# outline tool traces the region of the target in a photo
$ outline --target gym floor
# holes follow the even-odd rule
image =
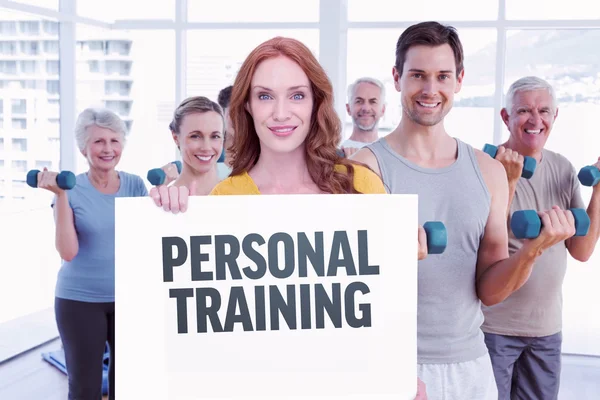
[[[67,380],[66,376],[46,362],[41,357],[41,353],[55,350],[60,348],[60,341],[56,339],[42,346],[27,352],[7,362],[0,364],[0,399],[7,400],[67,400]],[[600,399],[600,358],[565,355],[563,359],[563,366],[561,386],[559,400],[588,399]],[[107,396],[102,399],[107,400]]]
[[[0,399],[5,400],[66,400],[68,395],[67,376],[43,360],[41,356],[42,353],[56,350],[60,348],[61,344],[58,338],[41,346],[31,350],[15,358],[4,363],[0,364]],[[106,395],[102,400],[109,400]]]

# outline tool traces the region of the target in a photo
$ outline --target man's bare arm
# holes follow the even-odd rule
[[[572,257],[579,261],[584,262],[588,261],[591,256],[600,237],[600,183],[594,187],[590,202],[587,208],[587,213],[590,218],[590,227],[587,236],[575,236],[567,240],[566,244],[568,250]],[[594,165],[600,169],[600,157],[599,161]]]
[[[477,267],[477,290],[478,296],[483,303],[488,306],[500,303],[523,285],[530,276],[535,261],[542,253],[546,249],[574,234],[574,222],[571,212],[553,209],[546,212],[539,213],[544,227],[538,238],[525,241],[524,245],[510,257],[508,253],[508,230],[506,220],[506,213],[509,196],[507,176],[502,166],[498,161],[476,154],[485,180],[492,197],[489,216],[479,249]]]

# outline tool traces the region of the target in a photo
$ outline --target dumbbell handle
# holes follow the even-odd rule
[[[161,168],[155,168],[148,171],[147,178],[150,183],[155,186],[162,185],[166,179],[166,175],[165,171]],[[182,165],[181,161],[174,161],[170,163],[173,164],[177,167],[178,173],[181,173]]]
[[[595,165],[591,165],[582,168],[578,174],[578,178],[581,184],[585,186],[589,186],[592,187],[597,185],[600,181],[600,171]]]
[[[538,237],[543,226],[542,221],[536,210],[520,210],[515,212],[514,212],[511,218],[511,230],[517,239],[534,239]],[[574,236],[584,236],[588,233],[591,221],[586,211],[580,208],[572,208],[570,210],[574,216],[576,232]]]
[[[442,222],[438,221],[427,221],[423,226],[426,233],[427,239],[428,254],[440,254],[444,252],[447,246],[447,231],[445,226]]]
[[[527,156],[524,157],[524,162],[521,176],[526,179],[530,179],[533,175],[537,165],[537,161],[534,158]],[[483,149],[483,151],[495,159],[498,150],[497,146],[492,145],[490,144],[486,144]]]
[[[74,174],[70,171],[65,170],[57,174],[56,178],[56,182],[58,187],[64,190],[69,190],[73,188],[76,184],[76,178]],[[33,188],[38,188],[38,177],[41,171],[37,170],[30,170],[27,174],[26,181],[29,186]]]

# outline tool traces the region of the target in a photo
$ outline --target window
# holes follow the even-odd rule
[[[40,30],[40,21],[20,21],[19,24],[19,32],[25,35],[31,36],[35,36],[39,34]]]
[[[87,63],[88,67],[88,71],[86,72],[95,73],[101,72],[100,67],[100,66],[102,62],[101,61],[93,60],[94,61],[90,61]]]
[[[188,95],[202,95],[216,101],[219,91],[223,88],[232,84],[239,69],[244,60],[251,51],[262,42],[279,35],[296,38],[301,41],[311,49],[313,53],[318,58],[319,43],[318,30],[313,30],[196,30],[188,32],[187,49],[187,77],[186,88]],[[218,40],[207,40],[205,39],[218,37]]]
[[[106,80],[105,83],[105,93],[110,96],[126,96],[130,93],[131,89],[131,82],[123,81],[116,81]]]
[[[598,70],[596,44],[600,34],[599,30],[527,30],[525,31],[509,31],[507,38],[506,72],[504,93],[515,80],[524,76],[533,75],[543,78],[553,85],[557,96],[559,112],[546,146],[550,150],[561,153],[572,163],[577,171],[584,166],[595,163],[600,155],[600,139],[598,135],[596,117],[600,112],[600,74]],[[563,314],[563,352],[600,355],[600,343],[597,339],[600,331],[600,318],[589,318],[589,295],[597,290],[595,283],[600,281],[600,270],[591,267],[600,265],[600,252],[596,251],[588,263],[582,264],[569,257],[567,271],[563,288],[564,297]],[[591,196],[591,188],[582,186],[581,191],[586,206]],[[508,138],[509,132],[504,128],[503,141]]]
[[[28,60],[24,61],[20,61],[20,70],[21,74],[31,75],[36,73],[36,61]]]
[[[124,54],[119,55],[120,60],[106,60],[106,71],[92,77],[82,76],[77,82],[77,114],[89,107],[96,106],[105,107],[115,112],[130,129],[120,163],[117,168],[141,176],[145,182],[148,169],[162,166],[175,159],[176,149],[168,128],[175,106],[175,63],[175,34],[171,31],[114,31],[108,32],[100,29],[77,26],[77,41],[84,44],[96,42],[100,39],[112,38],[104,41],[106,49],[116,49]],[[89,54],[77,53],[77,62],[86,62],[103,60],[104,55],[100,54],[98,60]],[[77,152],[77,172],[82,172],[88,169],[87,161]],[[168,113],[159,113],[162,104],[167,104]]]
[[[44,41],[43,44],[43,49],[46,54],[58,54],[59,52],[59,45],[58,41]]]
[[[15,114],[26,114],[27,110],[26,104],[26,100],[24,99],[12,99],[12,113]]]
[[[13,118],[12,121],[12,128],[15,130],[25,130],[27,127],[27,120],[23,118]]]
[[[0,55],[13,55],[17,54],[17,50],[16,52],[17,47],[16,42],[10,41],[6,41],[8,42],[0,42]]]
[[[17,25],[15,21],[0,21],[0,35],[8,36],[12,36],[16,35],[17,31]]]
[[[46,82],[46,86],[47,94],[50,95],[58,95],[59,93],[59,84],[58,80],[49,80],[47,81]]]
[[[46,73],[49,75],[58,75],[59,73],[59,61],[52,60],[50,61],[46,61]]]
[[[477,29],[463,28],[458,30],[465,54],[465,75],[461,91],[455,95],[455,104],[445,120],[445,127],[448,133],[478,148],[482,148],[485,143],[493,141],[494,112],[495,66],[496,29]],[[386,87],[386,112],[379,124],[380,136],[385,136],[398,125],[402,114],[400,95],[395,89],[392,74],[392,68],[395,62],[395,50],[397,41],[403,30],[398,29],[349,29],[348,34],[347,65],[347,84],[350,84],[359,77],[368,76],[379,79]],[[352,131],[352,118],[346,114],[345,121],[344,137],[349,137]]]
[[[461,0],[459,5],[454,2],[450,2],[442,0],[429,0],[426,5],[410,4],[402,1],[392,0],[348,0],[348,21],[428,21],[432,20],[447,21],[451,20],[458,21],[493,20],[497,18],[498,10],[498,0]]]
[[[23,55],[38,55],[39,53],[39,46],[37,41],[24,41],[20,42],[20,50]]]
[[[23,160],[13,160],[12,163],[12,169],[13,173],[18,174],[26,173],[27,163],[27,161]]]
[[[13,138],[12,141],[12,148],[13,152],[26,152],[27,150],[27,140],[25,139],[17,139]]]
[[[56,85],[53,97],[58,102],[58,80],[50,82],[43,77],[46,58],[44,43],[50,44],[57,49],[58,43],[47,36],[47,29],[55,29],[58,35],[58,24],[42,17],[0,9],[0,35],[2,43],[11,43],[6,54],[7,45],[0,45],[0,51],[9,56],[0,61],[1,93],[4,123],[0,141],[0,178],[3,182],[1,193],[0,212],[1,226],[11,229],[0,229],[0,247],[11,251],[0,251],[0,266],[18,265],[24,268],[10,269],[0,268],[0,303],[12,305],[8,307],[0,307],[0,323],[52,307],[56,275],[61,263],[54,246],[54,229],[53,217],[49,205],[53,195],[48,191],[32,189],[25,182],[28,170],[35,168],[38,160],[57,172],[60,151],[58,135],[55,135],[55,146],[44,146],[50,133],[42,123],[48,116],[48,97],[47,86]],[[45,5],[49,0],[27,0],[30,4]],[[30,243],[36,243],[36,252],[31,252]],[[37,40],[38,35],[44,35],[44,42]]]
[[[106,75],[114,75],[115,77],[120,76],[127,76],[130,74],[131,66],[132,65],[131,61],[125,60],[121,60],[117,61],[113,60],[105,61],[106,69]]]
[[[188,20],[192,22],[318,22],[319,18],[319,0],[286,1],[276,0],[255,0],[251,1],[243,0],[221,0],[217,2],[208,3],[202,0],[188,0]],[[265,12],[257,12],[257,10],[265,10]]]
[[[506,13],[507,19],[526,20],[547,20],[551,19],[562,20],[573,20],[582,19],[591,20],[600,18],[600,7],[598,3],[587,0],[569,0],[568,2],[560,1],[534,0],[521,1],[519,0],[506,0]]]
[[[16,61],[0,61],[0,74],[6,74],[15,75],[17,72],[17,65]]]
[[[122,41],[112,40],[107,42],[107,49],[106,53],[110,55],[128,55],[130,51],[131,45],[131,43],[127,41]]]
[[[169,19],[173,20],[175,17],[175,0],[164,0],[149,2],[139,3],[138,5],[128,4],[124,5],[122,0],[86,1],[77,1],[77,14],[81,16],[111,22],[123,19]],[[200,1],[204,2],[204,0],[187,0],[190,1]],[[213,2],[211,6],[219,3]]]
[[[52,36],[57,36],[59,33],[59,25],[57,22],[51,21],[43,21],[42,25],[44,33],[45,33]]]

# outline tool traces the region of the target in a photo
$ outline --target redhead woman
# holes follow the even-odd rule
[[[232,151],[232,173],[213,188],[210,195],[312,194],[385,194],[386,190],[378,175],[363,164],[340,156],[336,153],[337,145],[341,140],[341,122],[335,111],[332,86],[324,70],[307,47],[295,39],[276,37],[261,44],[251,52],[242,65],[234,83],[229,111],[236,135]],[[173,212],[186,211],[190,189],[181,185],[177,190],[162,191],[155,188],[150,193],[157,205]],[[419,260],[427,256],[426,234],[423,228],[419,226]],[[426,399],[424,385],[419,380],[419,392],[417,399]]]

